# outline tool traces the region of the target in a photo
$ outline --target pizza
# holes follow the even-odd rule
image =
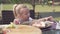
[[[7,34],[42,34],[42,31],[39,29],[35,27],[27,25],[17,25],[16,28],[6,28],[7,32]]]

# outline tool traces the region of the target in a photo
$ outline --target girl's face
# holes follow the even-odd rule
[[[24,20],[28,20],[30,16],[30,13],[28,8],[21,8],[20,11],[21,12],[20,17]]]

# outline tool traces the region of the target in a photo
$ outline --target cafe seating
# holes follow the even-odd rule
[[[2,13],[2,24],[10,24],[10,21],[11,23],[14,19],[14,16],[12,10],[3,10]]]
[[[10,22],[13,22],[14,18],[13,11],[11,10],[2,10],[2,22],[0,23],[5,24],[10,24]],[[30,10],[30,15],[31,13],[30,17],[34,19],[35,19],[35,14],[34,10]]]

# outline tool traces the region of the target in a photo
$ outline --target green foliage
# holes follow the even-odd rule
[[[9,0],[11,4],[12,2],[13,4],[16,3],[20,3],[21,0]]]
[[[17,4],[22,3],[32,3],[32,0],[9,0],[9,2],[14,4],[17,3]]]

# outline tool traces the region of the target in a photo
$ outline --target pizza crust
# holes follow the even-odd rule
[[[16,28],[12,29],[14,28],[6,29],[8,30],[7,34],[42,34],[42,31],[39,29],[35,27],[26,25],[17,25]]]

